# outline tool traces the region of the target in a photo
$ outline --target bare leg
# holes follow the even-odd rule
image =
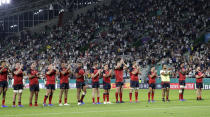
[[[163,88],[162,89],[162,100],[165,101],[165,90],[167,89]]]
[[[166,89],[166,100],[169,101],[169,90],[171,89],[167,88]]]
[[[97,94],[97,102],[100,103],[100,92],[99,88],[96,88]]]
[[[80,102],[80,98],[81,88],[77,88],[77,98],[78,102]]]
[[[37,106],[38,98],[38,93],[40,92],[36,91],[35,94],[35,106]]]
[[[62,101],[62,97],[64,90],[65,89],[60,89],[59,99],[59,103],[60,105]]]
[[[29,101],[29,105],[32,106],[32,100],[34,95],[34,91],[31,91],[30,94]]]
[[[3,91],[3,87],[0,87],[0,95],[1,95]]]
[[[95,90],[97,89],[93,88],[92,89],[92,98],[95,98]]]
[[[97,97],[100,97],[100,91],[98,87],[97,90]]]
[[[65,89],[64,92],[64,101],[65,99],[64,103],[67,103],[68,91],[68,89]]]
[[[2,105],[5,105],[5,101],[7,89],[8,88],[4,88],[3,90],[2,101]]]
[[[15,105],[16,97],[17,93],[14,93],[13,96],[13,105]]]
[[[22,93],[18,93],[18,105],[21,105],[21,101]]]

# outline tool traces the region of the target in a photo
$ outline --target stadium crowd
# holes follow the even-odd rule
[[[209,22],[206,9],[208,7],[206,3],[208,0],[185,0],[181,1],[175,0],[170,1],[166,0],[150,0],[146,1],[142,0],[122,0],[119,2],[113,0],[109,6],[104,5],[95,7],[94,10],[89,11],[85,14],[78,15],[77,19],[74,21],[70,21],[61,27],[51,26],[46,26],[45,31],[33,34],[28,31],[23,31],[20,36],[11,37],[7,40],[2,40],[0,44],[1,49],[0,54],[1,58],[7,61],[12,65],[18,60],[27,66],[35,59],[38,63],[40,71],[49,63],[55,63],[58,67],[60,60],[68,60],[69,63],[75,63],[81,60],[86,68],[90,68],[93,62],[97,61],[100,63],[108,62],[113,69],[114,64],[117,57],[122,56],[129,64],[130,62],[138,59],[140,66],[155,65],[159,62],[170,64],[174,69],[174,73],[173,77],[177,76],[177,71],[181,63],[184,62],[186,66],[192,69],[188,76],[194,76],[196,66],[200,65],[208,77],[210,74],[210,59],[209,43],[204,43],[198,46],[194,46],[194,41],[200,36],[200,32],[208,26]]]

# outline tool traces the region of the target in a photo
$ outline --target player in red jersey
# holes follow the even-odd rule
[[[137,104],[138,100],[138,94],[139,84],[139,80],[138,75],[142,73],[140,73],[140,68],[135,61],[134,63],[133,61],[132,66],[129,71],[130,73],[130,79],[131,77],[130,84],[130,94],[129,92],[130,103],[132,103],[132,93],[134,89],[135,91],[135,101]]]
[[[76,79],[76,83],[77,93],[78,105],[80,105],[84,104],[83,100],[87,92],[86,90],[87,88],[87,86],[86,86],[84,78],[86,74],[84,69],[82,69],[82,63],[78,63],[77,66],[77,68],[75,72]],[[80,97],[81,89],[83,92],[81,98]]]
[[[16,107],[15,100],[16,102],[16,97],[18,94],[18,105],[19,107],[23,107],[23,105],[21,103],[21,98],[24,85],[23,84],[23,78],[24,74],[23,69],[23,64],[20,64],[18,61],[15,65],[15,68],[12,73],[13,73],[14,82],[13,85],[14,92],[13,99],[13,107]]]
[[[117,65],[115,67],[115,71],[114,69],[116,80],[116,91],[115,95],[116,99],[116,103],[124,103],[122,100],[123,90],[124,81],[123,76],[124,69],[127,69],[127,65],[125,64],[123,59],[119,58],[117,61]],[[120,97],[120,102],[118,100],[118,94]]]
[[[71,72],[70,67],[70,65],[67,66],[67,64],[63,62],[61,65],[60,74],[60,89],[59,102],[59,106],[63,106],[61,99],[62,101],[62,96],[64,92],[64,105],[66,106],[70,105],[67,103],[67,99],[69,87],[69,76]]]
[[[201,68],[199,67],[197,67],[195,75],[196,79],[196,85],[197,91],[196,92],[197,96],[197,100],[202,100],[201,94],[203,86],[203,79],[205,76],[206,75],[201,72]]]
[[[99,77],[101,73],[102,70],[100,69],[98,69],[98,63],[94,62],[93,64],[93,68],[90,70],[92,81],[92,98],[93,104],[101,104],[100,101],[100,91],[99,90],[100,86],[99,81]],[[97,93],[97,103],[95,103],[95,93]]]
[[[109,70],[108,64],[106,64],[104,65],[103,78],[103,83],[104,93],[103,94],[104,104],[111,104],[111,102],[109,100],[109,94],[111,87],[111,83],[110,85],[111,81],[112,71],[111,69]],[[106,99],[107,97],[107,101],[105,101]]]
[[[53,106],[52,102],[51,104],[53,95],[55,89],[55,85],[56,75],[60,74],[58,73],[60,72],[56,69],[55,65],[51,64],[50,64],[47,69],[46,72],[46,87],[47,91],[46,89],[46,94],[44,98],[44,101],[43,106],[47,106],[46,103],[46,101],[49,95],[49,102],[48,106]]]
[[[36,62],[33,62],[31,65],[31,66],[27,73],[28,73],[29,81],[30,93],[29,104],[30,108],[32,105],[32,100],[35,93],[35,105],[33,106],[38,106],[37,102],[38,98],[39,88],[39,83],[38,78],[39,80],[39,74],[36,68],[37,65]]]
[[[152,67],[150,72],[148,73],[149,83],[149,87],[148,98],[148,102],[150,102],[150,94],[152,97],[152,102],[154,102],[154,94],[156,86],[156,84],[157,72],[155,68],[156,67]]]
[[[2,107],[9,107],[5,105],[5,102],[6,94],[8,86],[8,81],[7,83],[8,79],[7,76],[9,71],[8,66],[7,64],[6,66],[6,61],[1,61],[0,72],[0,96],[2,93]]]
[[[181,101],[185,101],[183,98],[184,91],[185,85],[186,75],[186,73],[187,75],[189,70],[186,70],[184,66],[184,64],[183,62],[180,66],[179,77],[179,83],[180,87],[179,92],[179,100]]]

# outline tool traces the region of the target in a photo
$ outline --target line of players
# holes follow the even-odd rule
[[[125,103],[122,99],[123,95],[123,87],[124,83],[123,74],[124,70],[129,71],[131,80],[130,81],[130,86],[131,88],[129,93],[130,103],[132,103],[132,94],[135,89],[135,102],[138,102],[139,79],[138,75],[141,74],[140,69],[136,62],[133,62],[129,70],[123,59],[118,59],[114,71],[111,68],[110,70],[108,64],[104,64],[103,69],[98,69],[98,63],[94,62],[92,69],[90,70],[92,81],[92,98],[93,104],[100,104],[99,83],[99,77],[103,75],[103,86],[104,90],[103,97],[104,104],[112,104],[109,100],[109,94],[111,87],[111,78],[114,72],[116,80],[116,94],[115,92],[116,103]],[[1,61],[0,72],[0,96],[2,93],[2,107],[7,107],[5,104],[6,93],[8,86],[8,73],[11,72],[13,76],[14,81],[13,86],[14,91],[13,98],[13,107],[16,107],[16,97],[18,94],[18,107],[24,107],[21,103],[21,98],[24,85],[23,84],[23,76],[26,75],[28,76],[29,80],[30,91],[29,106],[32,106],[32,100],[35,95],[35,102],[34,106],[38,106],[37,99],[38,101],[39,85],[39,80],[41,75],[44,75],[38,72],[36,68],[37,64],[35,62],[31,64],[30,69],[25,74],[23,71],[23,65],[17,62],[14,69],[12,71],[8,69],[8,65],[5,61]],[[61,64],[61,68],[59,71],[53,64],[49,64],[47,69],[45,73],[46,87],[46,93],[44,97],[43,106],[47,106],[46,102],[48,98],[49,100],[48,106],[53,106],[52,101],[53,95],[55,88],[56,79],[56,75],[59,75],[60,79],[60,87],[59,102],[59,106],[63,106],[62,101],[62,97],[64,92],[64,105],[68,105],[67,100],[69,85],[69,74],[73,73],[70,66],[63,62]],[[84,104],[83,100],[87,92],[87,86],[85,82],[85,77],[87,73],[82,67],[82,63],[77,63],[77,68],[74,73],[76,80],[77,95],[78,105]],[[170,101],[169,98],[170,81],[171,69],[164,65],[163,64],[163,68],[160,72],[162,88],[162,101]],[[149,81],[148,102],[154,102],[154,96],[156,84],[157,72],[153,66],[148,75]],[[183,97],[186,75],[191,69],[185,69],[184,64],[180,64],[179,79],[180,88],[179,93],[179,100],[184,101]],[[201,95],[201,90],[203,87],[203,79],[205,76],[201,71],[200,67],[197,67],[196,72],[196,76],[197,100],[202,100]],[[95,94],[97,98],[97,103],[95,100]],[[117,98],[120,97],[120,100]]]

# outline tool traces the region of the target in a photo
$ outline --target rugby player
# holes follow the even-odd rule
[[[142,73],[140,73],[140,68],[137,64],[136,62],[133,62],[132,66],[129,71],[130,73],[130,79],[131,77],[130,84],[130,94],[129,92],[130,103],[132,103],[132,93],[134,89],[135,91],[135,101],[137,104],[138,100],[138,94],[139,84],[139,80],[138,75]]]
[[[99,77],[101,74],[102,70],[100,69],[98,69],[98,63],[96,62],[93,63],[93,67],[90,71],[92,80],[92,98],[93,104],[101,104],[100,101],[100,89],[99,91],[100,86],[99,81]],[[95,94],[97,94],[97,103],[95,103]]]
[[[205,74],[201,72],[201,68],[198,66],[196,70],[195,76],[196,78],[196,85],[197,91],[196,92],[197,96],[197,100],[202,100],[202,96],[201,92],[202,94],[203,83],[203,79],[205,76]]]
[[[23,64],[22,64],[18,62],[15,64],[15,68],[12,73],[13,73],[13,80],[14,78],[13,89],[14,89],[13,92],[14,92],[13,99],[13,106],[11,107],[16,107],[16,102],[15,104],[16,100],[16,96],[18,95],[18,105],[19,107],[23,107],[23,105],[21,103],[21,98],[24,85],[23,84],[23,78],[24,74],[23,69]]]
[[[69,104],[67,103],[67,99],[69,87],[69,76],[71,72],[70,67],[70,65],[67,66],[66,63],[62,62],[64,63],[61,63],[60,76],[60,89],[59,102],[59,106],[63,106],[62,101],[62,96],[64,92],[64,106],[68,106]]]
[[[87,90],[86,92],[87,87],[85,83],[85,79],[84,78],[86,74],[85,75],[85,71],[82,67],[82,63],[77,63],[77,68],[75,72],[76,80],[77,95],[78,105],[83,105],[84,104],[83,100],[87,92]],[[82,94],[81,98],[80,96],[82,90],[83,91]]]
[[[2,107],[4,108],[5,107],[9,107],[5,105],[6,91],[7,93],[8,83],[8,77],[9,69],[7,63],[6,65],[6,61],[1,61],[0,72],[0,96],[2,93]]]
[[[154,102],[154,94],[156,86],[157,71],[156,71],[155,67],[152,67],[148,75],[149,81],[149,87],[148,98],[148,102],[150,102],[150,94],[151,96],[151,102]]]
[[[116,64],[114,72],[115,72],[116,82],[116,91],[115,95],[116,99],[116,103],[123,103],[125,102],[122,100],[123,92],[123,88],[124,82],[123,75],[124,69],[127,69],[127,66],[122,58],[118,58],[117,60],[117,64]],[[120,97],[120,102],[118,100],[118,94]]]
[[[163,65],[163,68],[160,72],[161,79],[162,89],[162,101],[165,102],[165,95],[166,97],[166,101],[169,102],[170,100],[169,99],[169,95],[170,83],[170,79],[171,71],[170,70],[172,69],[168,68],[167,69],[167,65]]]
[[[49,96],[49,102],[48,106],[53,106],[52,101],[53,95],[55,88],[56,75],[60,74],[59,73],[59,71],[60,70],[56,69],[55,65],[51,64],[50,64],[45,72],[46,72],[46,87],[47,91],[46,89],[46,94],[44,98],[43,106],[47,106],[46,101]]]
[[[28,73],[29,83],[30,91],[29,106],[32,106],[32,100],[35,93],[35,105],[33,106],[38,106],[37,102],[38,98],[39,88],[39,80],[38,82],[39,78],[39,74],[38,71],[36,67],[37,66],[36,62],[33,62],[30,67],[30,68],[27,73]]]
[[[111,82],[112,72],[111,68],[109,71],[109,67],[108,64],[106,64],[104,65],[103,78],[103,85],[104,93],[103,94],[104,104],[111,104],[111,102],[109,100],[109,94],[111,87],[111,83],[110,85]]]

